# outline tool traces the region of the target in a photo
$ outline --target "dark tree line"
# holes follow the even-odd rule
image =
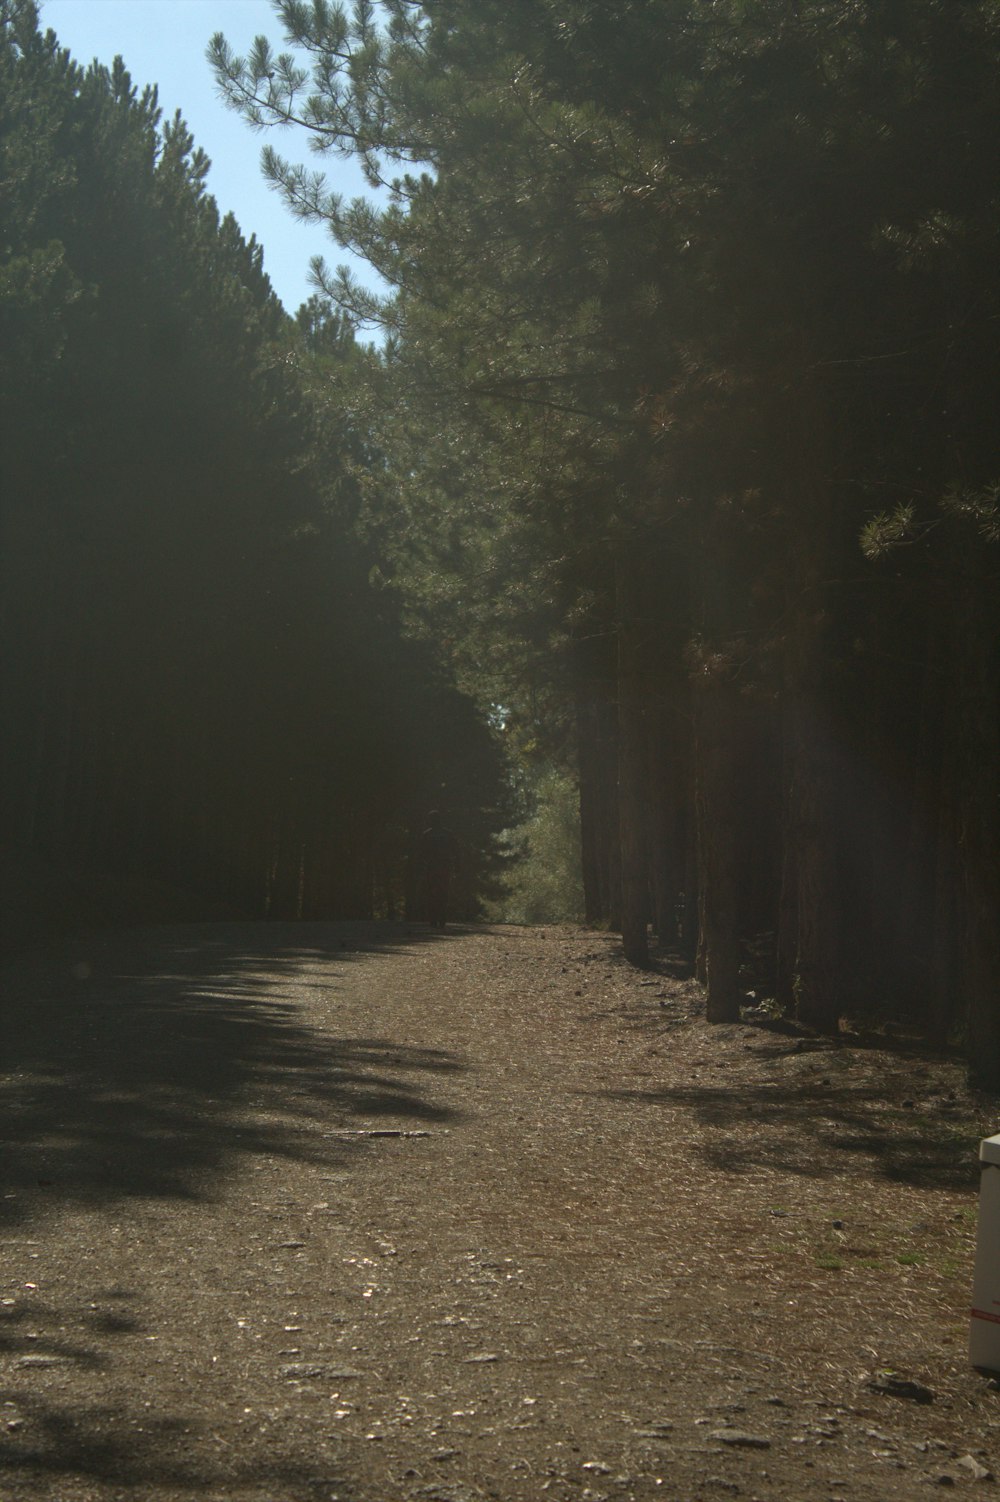
[[[172,885],[253,916],[359,916],[414,908],[409,850],[430,805],[443,804],[465,847],[458,910],[470,915],[495,866],[494,836],[510,819],[504,760],[486,718],[454,687],[449,663],[403,632],[395,597],[369,583],[377,559],[356,525],[365,468],[378,462],[366,440],[314,395],[320,376],[351,385],[368,357],[322,300],[291,321],[270,290],[259,250],[203,189],[208,164],[179,118],[162,126],[154,89],[136,90],[121,62],[82,70],[39,24],[28,0],[0,0],[0,814],[4,872],[14,892],[30,871],[103,872]]]
[[[319,150],[356,154],[381,197],[345,205],[318,175],[265,151],[265,169],[298,212],[327,222],[338,242],[366,255],[390,288],[383,299],[319,265],[328,294],[354,317],[382,322],[388,343],[370,389],[396,469],[400,513],[412,517],[433,561],[396,563],[437,628],[458,617],[520,730],[577,759],[588,917],[621,926],[627,956],[645,964],[649,927],[696,955],[714,1020],[734,1019],[751,991],[827,1030],[845,1013],[889,1013],[965,1042],[977,1077],[1000,1083],[998,407],[1000,18],[987,0],[865,0],[628,0],[595,6],[580,0],[392,0],[343,8],[286,1],[275,6],[296,51],[277,57],[262,38],[244,59],[216,37],[212,57],[231,102],[258,124],[305,126]]]

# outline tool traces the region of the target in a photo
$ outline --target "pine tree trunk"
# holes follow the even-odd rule
[[[649,888],[646,834],[646,706],[642,657],[639,564],[629,544],[621,548],[616,563],[616,598],[618,621],[618,698],[619,812],[622,911],[621,924],[624,955],[629,962],[640,967],[648,967]]]
[[[893,893],[885,927],[887,954],[882,967],[883,983],[895,986],[901,982],[911,988],[915,1013],[923,1026],[934,1026],[935,1002],[933,940],[942,754],[943,689],[948,677],[944,670],[945,633],[937,600],[929,600],[918,729],[912,752],[906,807],[907,826],[897,885]]]
[[[714,1024],[739,1021],[741,1006],[738,880],[738,860],[734,832],[738,822],[737,775],[738,729],[733,712],[731,687],[705,668],[695,685],[696,727],[695,752],[697,814],[700,858],[700,912],[699,971],[707,992],[707,1019]]]
[[[1000,611],[997,607],[995,584],[983,566],[978,539],[968,539],[961,558],[964,587],[958,591],[955,673],[957,714],[954,731],[958,745],[956,803],[958,834],[960,921],[958,928],[961,990],[965,999],[965,1032],[972,1082],[985,1089],[1000,1090],[1000,793]]]
[[[835,1032],[839,1021],[838,956],[836,925],[839,897],[836,884],[836,835],[829,764],[830,752],[824,718],[818,706],[801,699],[792,706],[792,753],[794,766],[790,796],[792,815],[791,830],[795,845],[796,950],[794,964],[794,989],[797,1020],[821,1032]]]
[[[617,707],[614,701],[614,663],[607,664],[607,633],[600,623],[589,622],[585,631],[574,643],[575,705],[581,829],[581,850],[586,922],[591,925],[612,927],[619,907],[617,782],[618,776]]]
[[[594,927],[609,918],[605,877],[601,875],[606,864],[606,853],[603,849],[601,778],[597,715],[593,703],[578,685],[576,700],[576,725],[581,843],[581,865],[584,894],[585,922]]]
[[[661,943],[692,957],[695,920],[694,894],[697,890],[697,879],[692,870],[693,841],[691,834],[694,797],[691,768],[691,712],[689,679],[677,672],[677,658],[663,664],[658,676],[662,687],[657,703],[653,731],[652,763],[649,775],[654,813],[651,825],[656,843],[650,861],[655,907],[655,927]]]
[[[698,904],[699,878],[695,778],[689,753],[685,789],[685,803],[683,817],[683,848],[684,854],[682,891],[679,895],[679,912],[678,921],[680,950],[683,957],[694,964],[697,958],[699,934],[699,908]]]
[[[824,694],[827,678],[829,591],[832,558],[833,502],[828,475],[826,432],[829,420],[820,392],[799,379],[789,442],[787,523],[789,530],[788,588],[789,604],[785,659],[785,695],[788,753],[785,838],[793,845],[795,930],[793,987],[797,1017],[803,1024],[822,1032],[835,1032],[839,1019],[839,892],[832,718]],[[803,352],[801,372],[810,367]]]

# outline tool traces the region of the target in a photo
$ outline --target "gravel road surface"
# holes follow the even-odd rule
[[[570,929],[472,929],[436,934],[399,924],[193,926],[103,936],[5,967],[0,1226],[0,1502],[317,1502],[536,1502],[540,1499],[778,1499],[782,1502],[914,1502],[938,1486],[986,1498],[1000,1454],[1000,1392],[966,1365],[966,1324],[976,1199],[975,1145],[989,1104],[968,1098],[954,1063],[845,1043],[835,1048],[748,1025],[709,1029],[697,986],[666,964],[649,976],[628,969],[608,937]]]

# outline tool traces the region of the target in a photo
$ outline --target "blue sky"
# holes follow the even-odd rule
[[[179,107],[195,139],[213,161],[207,185],[223,212],[233,211],[247,239],[254,233],[264,249],[265,268],[280,299],[291,312],[310,295],[308,269],[310,257],[319,253],[333,266],[349,259],[320,226],[304,226],[287,212],[278,196],[263,182],[259,166],[260,149],[265,139],[293,160],[306,160],[307,144],[289,132],[254,133],[219,99],[204,50],[211,36],[220,29],[237,52],[245,54],[254,36],[263,33],[276,45],[284,42],[270,0],[40,0],[41,25],[52,29],[77,62],[87,65],[95,58],[108,65],[120,53],[137,85],[158,84],[160,105],[168,119]],[[364,192],[363,180],[350,164],[332,156],[323,164],[332,187],[351,196]]]

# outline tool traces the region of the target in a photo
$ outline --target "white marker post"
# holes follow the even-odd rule
[[[981,1178],[978,1229],[975,1261],[970,1339],[970,1362],[974,1368],[1000,1373],[1000,1134],[982,1140],[980,1148]]]

